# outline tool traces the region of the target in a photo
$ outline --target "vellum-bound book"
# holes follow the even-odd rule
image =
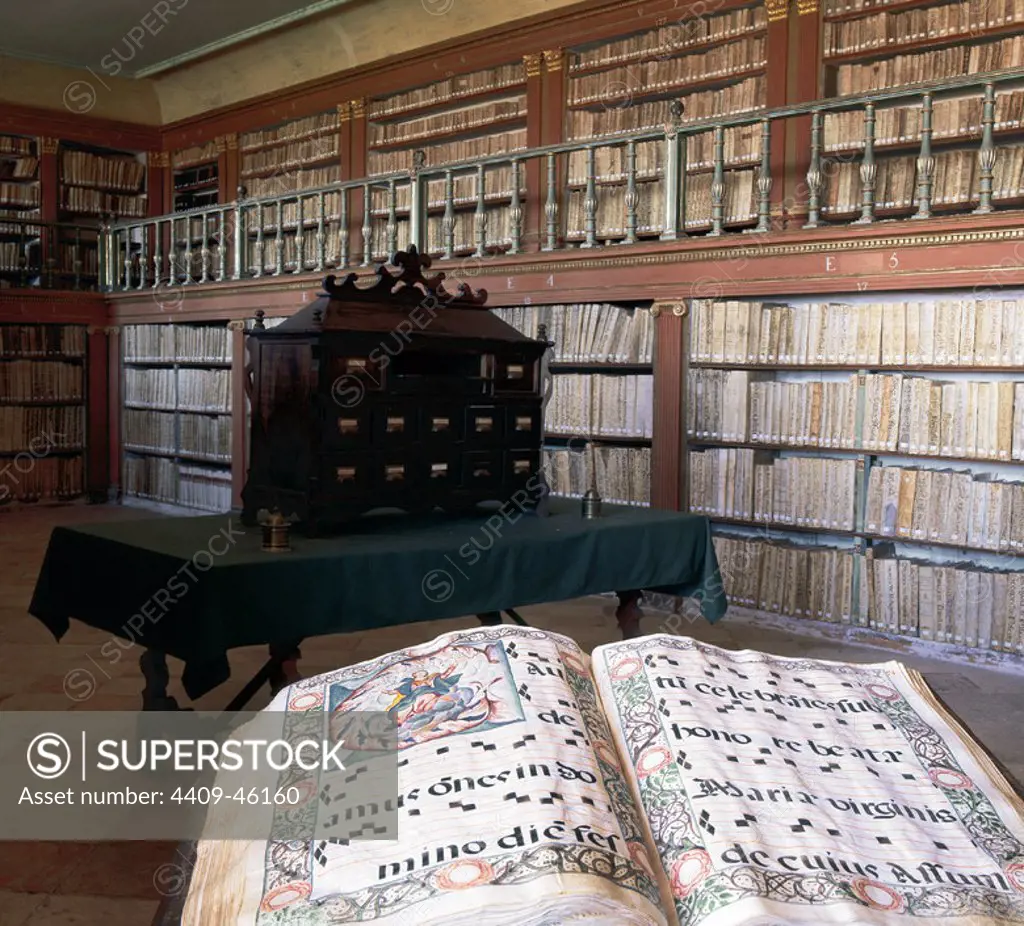
[[[551,926],[574,923],[642,926],[925,923],[938,925],[1024,922],[1024,825],[1019,798],[963,728],[935,701],[920,676],[896,663],[861,665],[781,658],[753,651],[730,652],[683,637],[660,635],[599,647],[590,658],[565,636],[527,628],[497,627],[457,633],[290,686],[269,708],[324,718],[352,709],[389,711],[398,727],[398,839],[372,841],[324,840],[281,842],[200,842],[183,923],[189,926],[330,926],[367,922],[413,926]]]

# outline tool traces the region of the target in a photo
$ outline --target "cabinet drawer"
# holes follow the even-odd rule
[[[532,446],[539,445],[541,438],[541,413],[539,407],[523,406],[510,406],[506,411],[507,415],[506,432],[508,443],[515,446]]]
[[[419,416],[417,409],[413,405],[384,403],[375,408],[373,414],[373,433],[375,443],[396,446],[405,446],[418,440]]]
[[[535,377],[537,365],[534,360],[513,356],[497,356],[495,360],[495,366],[494,387],[495,393],[531,393],[535,391]]]
[[[341,409],[328,405],[323,426],[323,445],[325,449],[367,448],[371,441],[371,415],[368,408]]]
[[[421,440],[434,443],[455,443],[463,440],[465,422],[464,409],[460,406],[439,405],[421,410],[419,423]]]
[[[469,489],[488,488],[499,488],[502,483],[502,451],[497,451],[465,452],[461,457],[462,473],[462,486]]]
[[[324,454],[320,465],[321,481],[321,490],[325,495],[335,498],[352,498],[362,496],[372,489],[373,481],[373,473],[372,460],[368,454],[356,453]]]
[[[540,452],[536,450],[525,450],[519,451],[509,450],[504,453],[506,484],[512,486],[521,486],[540,471]]]
[[[465,439],[472,442],[483,443],[498,443],[504,439],[505,409],[498,406],[471,406],[466,409],[465,420]]]

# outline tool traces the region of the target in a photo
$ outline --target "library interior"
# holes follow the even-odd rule
[[[1024,315],[1024,0],[220,0],[100,0],[0,9],[0,758],[0,769],[17,767],[0,805],[0,926],[342,926],[347,923],[685,926],[757,923],[1024,923]],[[32,763],[39,736],[49,736],[81,747],[81,792],[90,733],[106,714],[186,726],[245,710],[252,722],[353,724],[377,710],[393,728],[349,741],[352,780],[274,775],[263,832],[208,779],[166,808],[122,808],[107,820],[24,797],[59,784]],[[396,788],[380,828],[338,829],[337,801],[362,773]]]

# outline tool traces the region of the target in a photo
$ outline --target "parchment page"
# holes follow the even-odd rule
[[[569,638],[525,628],[497,627],[445,635],[430,643],[293,685],[269,709],[324,711],[342,720],[346,711],[386,711],[398,722],[398,841],[346,841],[360,820],[333,819],[329,796],[345,785],[341,778],[320,781],[319,825],[334,836],[286,843],[201,843],[184,922],[187,926],[301,924],[320,926],[369,921],[412,924],[552,924],[579,920],[591,923],[665,926],[654,861],[644,843],[644,833],[589,676],[589,660]]]
[[[732,652],[678,637],[660,635],[597,648],[594,654],[594,677],[622,755],[629,759],[681,924],[707,926],[796,923],[890,923],[967,924],[1024,922],[1024,831],[1020,802],[986,757],[935,702],[921,679],[896,663],[858,665],[782,658],[752,651]]]

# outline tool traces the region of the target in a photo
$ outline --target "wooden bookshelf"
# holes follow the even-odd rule
[[[545,410],[545,472],[554,494],[581,498],[595,476],[599,493],[609,502],[633,505],[651,504],[651,464],[653,437],[653,374],[654,321],[647,309],[596,304],[529,306],[495,309],[495,314],[532,339],[541,337],[541,325],[553,343],[548,370],[553,377],[552,397]]]
[[[223,323],[191,324],[131,325],[123,329],[122,381],[123,385],[121,418],[123,490],[126,496],[212,511],[227,511],[232,505],[232,334]]]
[[[1024,114],[1024,90],[1003,84],[988,99],[982,88],[951,94],[935,94],[886,107],[859,107],[824,118],[823,138],[825,186],[821,214],[830,221],[848,221],[862,214],[866,200],[881,218],[965,212],[1012,206],[1024,195],[1021,119]],[[829,0],[822,15],[821,95],[828,96],[855,94],[993,71],[1011,70],[1024,64],[1024,5],[1016,0],[981,6],[966,0],[865,5]],[[979,144],[995,149],[990,175],[979,161]],[[922,163],[930,165],[926,178],[931,201],[921,214]],[[993,182],[989,201],[981,202],[982,179]],[[866,176],[860,166],[868,151],[873,168]],[[927,160],[918,162],[923,149]],[[872,185],[865,189],[865,175]]]
[[[748,569],[735,569],[731,577],[738,600],[756,608],[988,650],[1018,652],[1017,622],[1024,619],[1024,600],[975,601],[936,599],[930,585],[933,575],[952,570],[950,581],[1006,585],[1024,580],[1016,565],[1024,545],[1024,382],[1017,384],[1024,350],[1024,293],[1006,291],[980,299],[978,293],[896,294],[879,303],[863,295],[816,303],[807,299],[695,301],[691,305],[685,446],[689,509],[709,516],[723,530],[747,529],[746,535],[728,537],[724,547],[761,570],[754,579]],[[830,590],[827,604],[807,602],[823,588]],[[828,570],[808,584],[812,568]]]
[[[216,141],[211,141],[204,145],[198,145],[172,152],[171,160],[173,195],[173,211],[178,212],[201,207],[216,205],[220,200],[220,178],[219,162],[220,154]]]
[[[316,226],[318,222],[319,196],[303,197],[300,204],[297,194],[342,180],[341,124],[339,110],[330,110],[239,135],[239,179],[249,198],[280,196],[283,202],[261,207],[250,215],[247,224],[248,244],[247,265],[252,270],[278,267],[278,230],[279,224],[282,269],[313,269],[317,262]],[[341,212],[340,195],[334,191],[322,197],[327,239],[325,249],[328,255],[337,254],[339,247],[338,223]]]
[[[18,285],[29,268],[39,268],[42,263],[41,226],[24,225],[20,222],[42,218],[39,141],[36,137],[0,134],[0,278]]]
[[[566,135],[567,139],[613,138],[621,132],[685,124],[721,112],[753,112],[768,105],[768,18],[763,3],[754,3],[650,28],[625,36],[577,46],[570,50],[567,86]],[[636,145],[632,159],[625,146],[599,149],[593,167],[597,204],[596,239],[607,245],[630,237],[626,219],[628,196],[637,197],[637,222],[631,234],[639,239],[660,237],[664,230],[664,143],[646,142]],[[754,126],[728,129],[723,140],[724,225],[744,227],[756,219],[756,185],[752,166],[761,162],[761,128]],[[715,157],[713,133],[703,133],[687,138],[685,167],[688,179],[685,230],[690,233],[709,230],[712,224],[711,195]],[[569,157],[566,211],[566,241],[585,243],[585,199],[590,170],[586,151]],[[628,188],[632,168],[635,191]]]
[[[15,502],[64,501],[84,495],[86,484],[87,386],[86,363],[86,326],[78,325],[0,323],[0,506]]]
[[[368,175],[373,177],[412,169],[420,157],[421,168],[437,167],[478,157],[515,152],[527,146],[528,95],[526,66],[519,62],[452,76],[405,92],[370,99],[366,110]],[[511,168],[503,166],[485,170],[482,190],[487,218],[487,250],[499,253],[511,244],[510,204],[513,196],[525,192],[525,172],[521,172],[520,193],[511,190]],[[475,172],[458,172],[453,178],[453,206],[455,213],[455,254],[469,254],[477,251],[474,212],[478,204],[480,178]],[[445,178],[436,176],[428,181],[427,251],[440,256],[445,252],[443,217],[445,205]],[[392,207],[392,191],[387,183],[371,190],[373,250],[375,259],[383,259],[390,251],[387,228]],[[397,186],[394,190],[397,245],[404,248],[409,238],[409,186]]]

